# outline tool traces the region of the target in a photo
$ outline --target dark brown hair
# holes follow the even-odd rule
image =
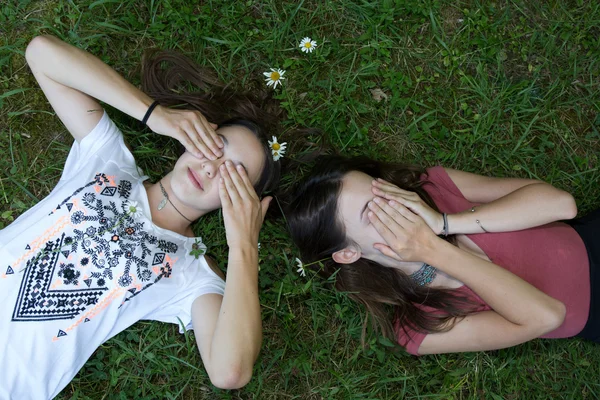
[[[278,184],[281,172],[281,162],[273,160],[267,141],[271,135],[279,136],[279,117],[282,112],[277,103],[264,91],[254,90],[253,94],[237,91],[219,81],[213,72],[200,66],[194,61],[180,53],[170,50],[163,51],[151,50],[145,54],[142,64],[142,90],[161,105],[176,108],[198,110],[211,122],[216,123],[219,127],[230,126],[242,126],[250,130],[259,139],[264,151],[265,163],[258,182],[254,186],[258,194],[273,191]]]
[[[338,217],[338,198],[342,189],[342,180],[346,174],[352,171],[362,172],[374,178],[382,178],[405,190],[416,192],[432,209],[439,210],[423,187],[427,182],[420,179],[426,172],[422,167],[411,165],[379,162],[362,157],[348,158],[337,156],[326,156],[318,159],[312,171],[291,191],[286,212],[286,216],[293,241],[300,250],[302,260],[305,264],[322,261],[309,266],[326,279],[335,274],[335,288],[348,293],[351,298],[364,305],[372,317],[375,327],[380,328],[385,337],[394,338],[392,321],[395,316],[402,327],[428,333],[445,331],[451,328],[455,318],[461,318],[472,310],[472,305],[466,298],[454,295],[451,290],[419,286],[406,274],[400,270],[383,266],[375,262],[362,258],[351,264],[338,264],[330,256],[351,244],[346,235],[343,224]],[[436,308],[439,312],[426,312],[416,305]],[[363,328],[363,342],[367,331]]]

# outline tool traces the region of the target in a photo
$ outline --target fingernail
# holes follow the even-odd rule
[[[371,200],[368,204],[369,209],[370,208],[373,208],[374,206],[374,204]]]
[[[377,204],[379,204],[383,201],[378,197],[375,197],[374,200]]]
[[[237,165],[237,169],[241,171],[244,171],[244,167],[241,165]]]
[[[225,166],[226,165],[222,164],[221,165],[219,168],[224,171],[225,170]]]
[[[232,165],[231,161],[227,160],[226,163],[226,164],[228,167],[232,166]]]

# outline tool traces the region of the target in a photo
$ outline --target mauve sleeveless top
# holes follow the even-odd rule
[[[589,263],[585,245],[576,231],[565,223],[557,222],[521,231],[510,232],[473,234],[467,236],[484,251],[494,263],[510,271],[550,296],[563,302],[566,307],[566,319],[559,328],[541,337],[544,338],[562,338],[574,336],[580,332],[587,322],[590,304],[590,290]],[[478,205],[467,200],[442,167],[438,166],[427,170],[428,174],[427,182],[423,187],[430,195],[441,212],[457,213]],[[406,348],[409,353],[418,355],[418,350],[426,334],[402,328],[396,320],[394,325],[398,343]],[[456,289],[456,293],[466,297],[480,305],[476,311],[484,311],[492,309],[466,285]]]

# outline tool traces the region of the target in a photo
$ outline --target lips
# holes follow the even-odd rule
[[[188,168],[188,177],[192,183],[195,187],[201,190],[204,190],[203,186],[199,177],[192,169]]]

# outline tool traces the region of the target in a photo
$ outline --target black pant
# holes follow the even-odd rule
[[[583,330],[577,336],[600,343],[600,244],[600,209],[598,209],[583,217],[569,221],[565,221],[574,228],[583,240],[587,251],[590,265],[590,307],[588,320]]]

